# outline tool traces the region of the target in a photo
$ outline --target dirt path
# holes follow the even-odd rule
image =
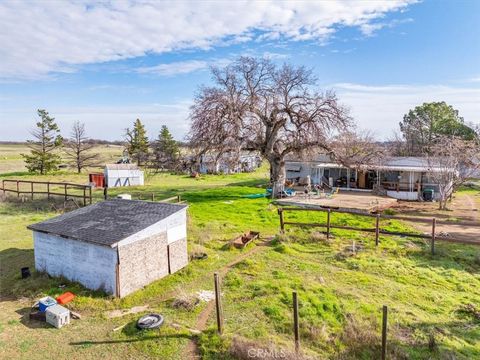
[[[437,203],[411,203],[402,202],[396,209],[403,215],[412,215],[416,217],[422,217],[430,219],[433,217],[437,218],[436,232],[438,236],[463,241],[480,243],[480,194],[474,195],[462,193],[457,193],[452,202],[448,204],[449,210],[448,212],[437,210]],[[432,225],[425,223],[410,223],[417,229],[429,235],[432,230]],[[463,222],[470,223],[473,225],[457,224]]]
[[[479,212],[475,202],[475,199],[471,196],[469,195],[465,195],[465,199],[467,202],[470,209],[472,221],[476,221],[480,219],[480,212]]]
[[[233,261],[221,268],[218,272],[221,280],[225,276],[232,267],[249,257],[259,252],[264,250],[267,246],[271,244],[273,237],[270,237],[260,242],[253,248],[244,253],[238,257]],[[211,300],[199,315],[196,322],[194,329],[200,331],[204,331],[206,328],[208,320],[212,314],[215,310],[215,301]],[[189,340],[189,342],[185,350],[186,359],[201,359],[196,339]]]

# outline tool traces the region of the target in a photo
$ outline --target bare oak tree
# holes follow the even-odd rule
[[[386,155],[386,149],[376,142],[372,134],[367,131],[357,131],[353,128],[340,132],[337,136],[336,135],[331,143],[332,157],[339,163],[351,169],[360,170],[365,169],[369,166],[378,166],[383,162]]]
[[[224,68],[212,68],[214,86],[200,88],[191,110],[191,126],[189,138],[193,146],[201,152],[213,151],[232,152],[245,149],[258,151],[270,163],[270,174],[273,185],[283,186],[285,179],[285,159],[287,155],[309,149],[324,149],[330,152],[329,140],[334,133],[348,125],[350,120],[345,109],[339,105],[334,92],[319,92],[314,89],[316,81],[311,72],[304,67],[295,67],[286,63],[280,67],[275,66],[270,60],[242,57]]]
[[[96,145],[88,142],[88,137],[86,136],[85,125],[76,120],[73,125],[70,137],[65,143],[65,151],[70,162],[79,174],[85,168],[99,165],[99,154],[91,151]]]
[[[469,179],[480,171],[480,142],[478,137],[474,140],[464,140],[458,137],[454,137],[444,136],[431,146],[429,154],[427,156],[429,169],[428,175],[438,187],[439,197],[439,209],[444,211],[447,207],[447,201],[451,194]]]

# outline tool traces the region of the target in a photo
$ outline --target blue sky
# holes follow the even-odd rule
[[[395,1],[222,2],[89,2],[0,2],[0,20],[6,30],[0,33],[0,140],[26,140],[36,120],[36,109],[45,107],[57,120],[64,135],[68,135],[73,121],[79,120],[85,123],[89,135],[94,138],[121,139],[123,131],[138,117],[144,121],[151,138],[156,137],[161,126],[166,124],[178,139],[182,139],[188,129],[188,110],[197,87],[210,81],[209,65],[224,65],[239,55],[267,56],[277,63],[288,62],[313,68],[321,89],[335,89],[341,102],[349,107],[352,115],[361,128],[372,130],[379,139],[389,138],[397,129],[398,123],[409,109],[424,102],[444,100],[458,109],[467,122],[480,123],[480,1]]]

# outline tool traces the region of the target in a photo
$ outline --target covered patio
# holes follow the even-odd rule
[[[341,191],[329,198],[322,195],[314,195],[306,196],[303,194],[297,193],[297,195],[289,198],[280,199],[276,201],[277,204],[285,206],[299,206],[317,208],[330,208],[344,210],[352,210],[362,212],[374,212],[392,207],[397,203],[397,199],[373,195],[370,193],[354,191],[344,192]]]

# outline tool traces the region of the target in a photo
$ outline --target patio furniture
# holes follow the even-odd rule
[[[339,188],[337,187],[335,187],[335,189],[334,187],[330,193],[325,193],[325,197],[328,199],[334,198],[332,197],[339,192]]]

